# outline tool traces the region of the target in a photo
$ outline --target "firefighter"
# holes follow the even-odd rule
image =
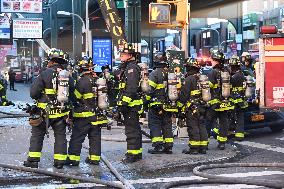
[[[140,81],[140,69],[137,63],[136,58],[136,54],[131,44],[125,44],[122,46],[120,46],[120,58],[122,63],[120,67],[121,71],[120,75],[119,92],[117,102],[119,112],[123,113],[125,127],[125,131],[127,144],[127,151],[125,159],[123,159],[123,162],[128,163],[132,163],[138,161],[142,159],[142,135],[139,120],[139,115],[142,110],[143,101],[140,95],[140,89],[139,85]]]
[[[97,86],[96,82],[98,78],[93,70],[93,64],[91,59],[84,59],[78,63],[79,68],[80,78],[76,84],[74,95],[75,93],[76,101],[74,111],[74,126],[72,132],[71,138],[69,144],[68,155],[68,159],[67,164],[74,166],[78,166],[80,161],[80,155],[82,147],[82,143],[84,142],[86,136],[88,135],[89,143],[89,155],[86,159],[85,162],[90,164],[97,165],[99,164],[101,156],[101,127],[107,124],[108,122],[107,118],[103,115],[101,110],[98,108],[97,93]]]
[[[207,147],[208,143],[208,137],[206,128],[205,123],[205,107],[206,103],[203,101],[202,96],[201,86],[199,84],[199,80],[200,74],[199,74],[201,67],[197,60],[192,58],[187,61],[185,65],[187,73],[185,77],[184,85],[182,86],[179,101],[183,106],[185,112],[187,129],[188,129],[189,141],[188,146],[189,144],[189,149],[182,150],[184,154],[196,154],[200,153],[202,154],[206,154]]]
[[[208,103],[210,106],[206,112],[206,126],[208,133],[211,132],[211,129],[217,133],[218,149],[223,150],[225,149],[225,144],[227,141],[227,136],[229,128],[229,112],[235,108],[229,100],[230,92],[230,82],[229,84],[230,78],[229,72],[224,66],[224,54],[219,51],[213,51],[211,56],[213,69],[208,74],[208,78],[210,83],[212,98]],[[213,128],[214,123],[217,123],[215,118],[219,118],[219,129]]]
[[[168,65],[166,53],[155,56],[155,70],[150,74],[149,79],[150,91],[146,98],[149,100],[148,105],[149,103],[148,123],[150,130],[151,137],[153,149],[149,149],[147,153],[156,154],[162,154],[160,153],[172,154],[173,141],[172,122],[171,118],[173,113],[166,108],[169,102],[167,92],[167,84],[166,86],[167,81],[169,64]]]
[[[245,75],[246,76],[251,75],[249,76],[255,77],[254,74],[253,60],[251,56],[248,52],[243,52],[241,58],[242,56],[242,62],[243,66],[241,67],[242,71]]]
[[[74,83],[71,77],[68,78],[68,71],[64,70],[64,65],[67,65],[67,61],[64,57],[64,52],[61,50],[52,48],[48,53],[50,67],[41,72],[40,74],[32,84],[31,86],[30,93],[31,98],[35,99],[37,103],[36,104],[39,112],[35,113],[39,115],[43,115],[35,119],[30,119],[30,124],[32,127],[31,131],[30,144],[28,156],[27,161],[24,162],[24,166],[28,167],[37,168],[41,157],[41,153],[45,135],[46,133],[48,137],[48,127],[51,126],[54,132],[55,143],[54,144],[54,162],[53,166],[59,169],[63,168],[63,166],[67,157],[66,123],[67,118],[68,120],[69,110],[68,105],[70,100],[73,100],[72,95],[74,92]],[[61,73],[65,73],[68,79],[66,84],[63,88],[59,85],[63,84],[59,81],[59,77]],[[59,93],[60,90],[67,90],[63,93]],[[66,100],[66,104],[60,104],[63,103],[62,99]],[[70,94],[70,96],[66,95]]]
[[[7,89],[7,82],[1,74],[0,79],[0,106],[4,106],[15,105],[14,103],[8,100],[6,95]]]
[[[236,116],[235,129],[235,140],[240,141],[244,140],[244,113],[248,106],[248,104],[245,98],[245,91],[246,89],[244,84],[246,81],[246,79],[241,69],[241,63],[238,57],[237,56],[233,56],[230,60],[230,64],[231,74],[232,75],[231,79],[232,91],[231,98],[231,102],[233,102],[235,107],[234,112]]]
[[[108,94],[110,107],[114,107],[115,105],[115,99],[117,95],[117,90],[115,89],[115,85],[114,76],[110,70],[110,69],[109,65],[104,65],[106,66],[102,66],[102,75],[101,73],[100,77],[105,78],[107,82]]]

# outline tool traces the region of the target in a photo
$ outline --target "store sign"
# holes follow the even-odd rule
[[[124,34],[123,27],[121,23],[121,19],[118,13],[116,6],[115,1],[111,0],[98,0],[99,6],[100,4],[101,11],[108,27],[112,36],[112,38],[114,46],[118,47],[120,43],[121,44],[122,44],[126,42]]]
[[[102,72],[101,67],[107,65],[111,66],[112,64],[112,43],[111,39],[93,39],[93,58],[93,62],[96,66],[95,67],[95,71],[98,72]]]
[[[6,16],[0,16],[0,39],[10,39],[11,31],[10,26],[10,22],[9,17],[5,15]]]
[[[42,37],[42,20],[27,20],[29,19],[24,20],[16,19],[18,20],[13,20],[13,38],[20,38],[37,39],[41,39]]]
[[[1,12],[12,13],[42,13],[42,0],[1,0]]]
[[[252,25],[257,25],[258,21],[258,15],[255,13],[251,13],[253,14],[244,15],[243,18],[243,27],[254,26]]]

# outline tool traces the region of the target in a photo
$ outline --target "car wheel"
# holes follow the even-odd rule
[[[270,127],[271,131],[274,132],[282,132],[283,130],[283,128],[281,127]]]

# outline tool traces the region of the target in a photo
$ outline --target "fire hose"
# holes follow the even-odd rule
[[[228,163],[224,164],[216,164],[204,165],[196,167],[193,170],[194,175],[202,177],[202,178],[206,178],[206,180],[186,180],[173,182],[165,184],[162,188],[164,189],[168,189],[173,187],[186,186],[196,184],[241,184],[261,186],[272,188],[284,188],[284,182],[282,181],[272,181],[256,179],[238,178],[233,178],[215,175],[213,175],[206,173],[205,173],[201,171],[212,169],[222,168],[243,167],[265,167],[284,168],[284,163]]]

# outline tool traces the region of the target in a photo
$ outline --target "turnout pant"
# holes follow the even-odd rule
[[[148,118],[148,123],[150,130],[151,138],[153,145],[153,147],[156,147],[158,145],[164,144],[164,147],[167,148],[172,148],[173,146],[173,137],[172,126],[171,113],[169,112],[163,112],[162,114],[158,114],[158,112],[151,108],[149,109]]]
[[[67,149],[66,128],[66,123],[64,119],[65,118],[58,118],[54,119],[50,119],[50,125],[52,128],[54,132],[55,143],[54,144],[54,161],[63,162],[66,160],[67,156]],[[32,134],[30,138],[30,145],[28,157],[28,161],[34,161],[39,162],[40,160],[43,143],[46,132],[46,124],[44,120],[39,126],[33,126],[31,132]]]
[[[229,120],[228,115],[229,111],[216,111],[210,108],[210,109],[207,110],[206,115],[206,127],[211,133],[211,129],[213,129],[214,123],[216,120],[217,117],[219,121],[218,128],[219,128],[217,132],[218,136],[217,137],[217,141],[220,143],[225,143],[227,142],[227,138],[229,127]]]
[[[139,120],[139,114],[137,109],[135,108],[128,107],[127,110],[123,111],[124,122],[125,126],[125,132],[127,144],[127,154],[130,155],[142,155],[142,134],[140,125]]]
[[[190,110],[189,109],[186,113],[186,122],[189,138],[189,147],[192,149],[207,148],[208,142],[208,136],[205,124],[204,116],[196,113],[194,113]]]
[[[244,136],[244,115],[245,109],[238,108],[237,110],[236,108],[236,116],[237,120],[236,124],[238,125],[236,125],[235,136],[237,138],[242,138],[243,140]]]
[[[73,161],[80,161],[80,156],[82,147],[82,143],[83,143],[87,135],[88,135],[89,143],[89,159],[93,161],[100,161],[101,151],[101,125],[92,125],[92,121],[91,118],[79,118],[74,120],[74,126],[69,144],[68,153],[68,158]]]

